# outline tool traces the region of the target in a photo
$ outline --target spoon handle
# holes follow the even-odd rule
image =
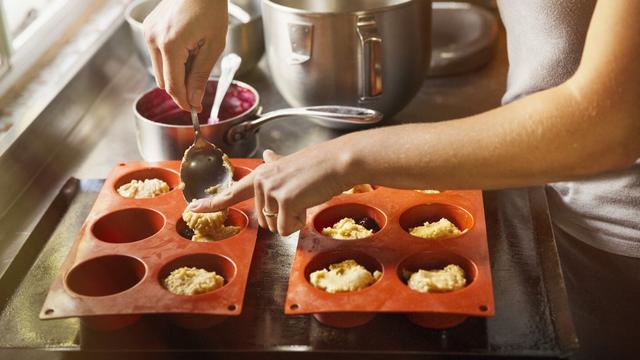
[[[208,121],[209,125],[218,122],[218,115],[222,101],[233,79],[233,78],[241,63],[241,59],[236,53],[231,53],[225,56],[224,56],[221,62],[221,73],[219,77],[214,100]]]
[[[196,139],[198,136],[199,138],[200,132],[200,127],[198,115],[196,109],[192,105],[191,110],[191,118],[193,125],[194,130]]]

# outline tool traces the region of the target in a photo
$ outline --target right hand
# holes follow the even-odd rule
[[[150,53],[157,85],[168,93],[179,107],[186,111],[190,111],[192,105],[200,112],[202,108],[201,102],[210,73],[225,46],[228,22],[227,7],[227,0],[163,0],[145,19],[143,23],[146,42]],[[184,66],[192,55],[191,71],[187,72]]]
[[[263,155],[265,163],[259,166],[252,172],[213,197],[192,201],[188,206],[188,210],[195,212],[211,212],[227,208],[237,203],[255,197],[255,212],[259,225],[281,235],[288,235],[302,228],[306,222],[306,212],[308,208],[325,202],[361,181],[365,174],[353,170],[359,168],[352,163],[356,157],[351,148],[358,138],[366,144],[368,140],[366,134],[360,133],[358,135],[349,137],[344,136],[327,142],[310,146],[295,153],[283,157],[267,149]],[[273,213],[277,216],[269,216],[262,211]]]

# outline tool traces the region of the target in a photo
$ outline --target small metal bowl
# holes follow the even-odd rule
[[[243,60],[237,74],[240,75],[252,69],[259,61],[264,53],[264,44],[260,0],[234,0],[229,6],[229,25],[225,48],[223,55],[234,52],[239,55]],[[142,23],[146,17],[156,6],[161,0],[136,0],[127,7],[125,17],[129,25],[138,56],[151,75],[153,75],[153,71],[151,61],[144,38]],[[219,76],[219,63],[216,63],[211,75]]]
[[[133,108],[138,146],[141,155],[146,161],[181,160],[185,150],[193,143],[194,133],[189,114],[178,107],[164,90],[155,87],[141,96],[135,101]],[[257,112],[260,100],[259,94],[252,86],[236,80],[232,81],[232,87],[238,87],[249,91],[254,97],[253,103],[243,111],[231,113],[227,102],[223,101],[220,113],[221,121],[214,124],[207,124],[217,85],[217,80],[213,79],[208,82],[203,99],[203,112],[199,113],[200,127],[203,135],[206,139],[220,148],[231,157],[249,157],[255,153],[257,146],[257,136],[249,136],[233,143],[228,142],[226,136],[229,129],[235,125],[254,119]]]
[[[199,115],[201,133],[210,142],[214,144],[231,157],[251,157],[258,147],[258,131],[260,127],[272,121],[288,117],[298,117],[302,119],[322,119],[340,126],[347,124],[358,129],[364,129],[379,123],[383,118],[382,113],[366,108],[335,105],[326,105],[307,107],[278,109],[262,114],[259,106],[260,98],[258,92],[248,84],[234,80],[222,102],[219,116],[221,121],[211,124],[207,122],[217,86],[217,79],[209,79],[202,102],[203,110]],[[182,158],[185,151],[193,142],[194,136],[190,113],[180,109],[165,91],[157,87],[144,94],[135,101],[133,108],[138,148],[143,158],[148,161],[176,160]]]

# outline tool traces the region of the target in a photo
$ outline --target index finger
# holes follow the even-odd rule
[[[187,208],[189,210],[197,213],[218,211],[229,207],[240,202],[248,199],[254,197],[254,188],[253,184],[254,178],[254,173],[252,172],[233,184],[226,190],[211,198],[198,199],[191,202]]]
[[[165,90],[173,99],[176,104],[185,111],[190,111],[190,107],[187,96],[185,80],[186,72],[185,66],[189,58],[189,54],[188,50],[177,47],[174,45],[169,44],[159,48],[163,59],[162,60],[163,79],[165,87]]]

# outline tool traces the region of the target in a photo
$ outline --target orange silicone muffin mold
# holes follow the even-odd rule
[[[349,327],[361,325],[372,319],[376,313],[403,313],[416,325],[431,328],[447,328],[460,324],[469,316],[488,317],[495,313],[482,195],[482,191],[447,191],[436,194],[425,194],[414,191],[377,187],[375,191],[357,194],[342,194],[323,204],[309,210],[307,224],[301,231],[290,277],[284,311],[288,315],[311,314],[323,324],[335,327]],[[353,259],[372,272],[376,270],[383,272],[381,278],[365,289],[347,293],[329,293],[313,287],[309,281],[309,273],[347,259]],[[455,291],[421,293],[408,287],[404,272],[442,268],[449,264],[457,264],[465,270],[466,286]],[[338,240],[322,235],[321,229],[344,217],[360,218],[364,216],[372,218],[380,228],[369,237],[357,240]],[[409,228],[438,220],[444,216],[465,232],[454,238],[423,239],[409,234]]]
[[[181,232],[186,226],[180,217],[187,204],[179,187],[179,161],[153,162],[132,162],[122,163],[115,167],[107,178],[59,273],[54,279],[40,314],[41,319],[80,317],[84,324],[98,330],[114,330],[132,324],[145,314],[167,314],[173,323],[190,328],[200,328],[212,325],[242,312],[245,289],[256,240],[258,224],[255,218],[253,200],[244,201],[230,208],[227,225],[241,226],[241,231],[233,236],[216,242],[194,242],[187,240]],[[197,267],[216,272],[226,280],[221,288],[203,294],[187,296],[173,294],[164,288],[162,281],[171,271],[182,266]],[[142,180],[156,177],[168,183],[171,191],[155,198],[137,199],[124,198],[117,193],[118,187],[132,180]],[[234,178],[238,179],[250,173],[262,161],[253,159],[230,159],[235,168]]]

